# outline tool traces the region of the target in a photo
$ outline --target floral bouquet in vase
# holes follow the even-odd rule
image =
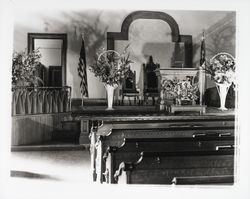
[[[132,62],[129,58],[129,53],[127,53],[127,50],[128,46],[126,46],[124,50],[121,54],[116,51],[112,50],[104,50],[99,54],[97,54],[95,62],[93,65],[90,65],[90,71],[93,72],[96,77],[98,77],[101,82],[103,82],[107,92],[108,106],[109,107],[105,110],[113,110],[112,106],[113,102],[113,95],[114,91],[122,81],[124,77],[124,75],[128,70]]]
[[[210,61],[210,65],[205,67],[205,71],[210,75],[211,79],[215,82],[220,98],[220,107],[219,109],[223,110],[227,110],[225,107],[226,98],[229,88],[235,81],[235,61],[233,56],[228,53],[222,52],[224,53],[219,53],[214,56]]]

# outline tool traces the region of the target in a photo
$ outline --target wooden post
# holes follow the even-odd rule
[[[90,144],[89,135],[89,120],[85,120],[81,119],[80,124],[80,131],[79,144],[85,145]]]
[[[90,140],[91,139],[90,149],[91,159],[91,172],[93,175],[93,181],[96,181],[96,175],[97,177],[96,170],[96,146],[95,148],[96,140],[96,136],[94,130],[93,132],[93,127],[91,130]]]
[[[201,105],[205,104],[203,102],[203,100],[205,89],[205,72],[203,68],[201,67],[199,67],[199,84],[200,100],[200,105]]]
[[[158,83],[159,99],[159,103],[160,101],[159,106],[159,110],[161,111],[165,110],[164,94],[163,90],[162,85],[164,81],[161,74],[160,69],[158,69],[155,71],[157,78],[158,76]]]

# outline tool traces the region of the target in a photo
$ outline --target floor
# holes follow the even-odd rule
[[[89,190],[96,186],[92,179],[90,167],[90,155],[88,149],[82,150],[76,149],[78,150],[33,151],[23,151],[11,152],[10,157],[10,176],[0,187],[0,199],[43,199],[71,198],[73,195],[73,199],[82,198],[83,194],[90,193],[85,190]]]
[[[35,151],[13,152],[11,154],[11,173],[12,177],[20,177],[30,179],[51,180],[69,182],[77,182],[86,183],[91,182],[90,167],[90,155],[88,150],[72,150],[68,151]]]
[[[92,181],[92,177],[90,167],[90,155],[88,149],[82,150],[77,149],[77,150],[31,151],[21,151],[11,152],[10,163],[9,169],[10,167],[12,177],[8,177],[3,183],[0,178],[0,199],[68,199],[117,198],[121,199],[134,198],[154,198],[156,193],[164,199],[167,195],[176,196],[171,198],[185,198],[187,194],[189,195],[192,190],[196,190],[195,195],[198,197],[192,197],[193,199],[204,198],[205,195],[210,196],[205,198],[218,198],[214,196],[224,195],[225,189],[220,188],[214,189],[211,196],[211,187],[206,189],[198,190],[193,187],[176,188],[172,185],[168,186],[141,186],[111,185],[101,184]],[[183,197],[180,197],[180,191],[183,191]],[[232,194],[232,198],[236,198],[236,196]]]

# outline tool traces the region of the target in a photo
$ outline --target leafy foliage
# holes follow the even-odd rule
[[[216,55],[210,60],[210,64],[208,64],[205,68],[205,70],[216,83],[226,83],[230,84],[235,81],[235,63],[234,59],[231,54],[225,53],[220,53]]]
[[[39,82],[37,81],[43,82],[40,78],[36,76],[37,67],[39,66],[40,62],[41,55],[38,49],[30,53],[27,53],[23,51],[21,52],[15,52],[13,53],[12,66],[12,84],[16,86],[34,86]]]
[[[197,94],[199,89],[198,90],[198,85],[197,83],[193,84],[191,84],[191,82],[187,80],[185,80],[177,83],[174,88],[174,92],[175,92],[178,99],[183,100],[187,100],[194,101],[198,99],[198,98]]]
[[[179,80],[176,78],[175,78],[172,80],[168,79],[162,83],[162,88],[164,92],[166,96],[167,95],[169,99],[174,99],[183,100],[194,101],[198,99],[198,95],[197,95],[199,90],[197,82],[192,84],[191,77],[190,79],[188,75],[187,78],[184,80]]]
[[[106,84],[113,85],[121,83],[123,77],[124,78],[125,71],[128,71],[130,63],[132,63],[132,62],[129,58],[129,53],[127,53],[127,51],[128,45],[124,50],[122,54],[120,54],[117,52],[113,50],[107,50],[102,52],[98,55],[97,56],[95,63],[92,65],[90,65],[90,71],[94,73],[96,77],[97,77],[101,80],[100,81]]]

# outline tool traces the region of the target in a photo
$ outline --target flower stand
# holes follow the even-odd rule
[[[220,99],[220,107],[219,109],[223,111],[226,110],[228,109],[225,106],[227,94],[229,89],[231,85],[232,84],[226,83],[216,83],[216,87],[218,91]]]
[[[107,94],[108,108],[104,109],[107,110],[114,110],[113,106],[114,90],[119,86],[117,85],[113,85],[105,84],[105,86]]]

